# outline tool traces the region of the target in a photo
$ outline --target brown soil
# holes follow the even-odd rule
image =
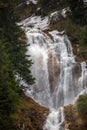
[[[44,123],[45,123],[47,116],[49,112],[49,111],[48,109],[37,104],[34,100],[29,97],[23,96],[23,97],[18,106],[18,112],[17,112],[12,116],[15,122],[15,125],[16,129],[21,130],[42,130],[43,128]]]
[[[87,130],[87,124],[86,126],[87,122],[84,122],[84,121],[81,116],[81,114],[80,116],[77,110],[77,108],[74,104],[74,106],[72,105],[68,105],[70,106],[66,106],[64,109],[65,117],[65,122],[64,123],[66,127],[69,127],[66,129],[71,130]]]

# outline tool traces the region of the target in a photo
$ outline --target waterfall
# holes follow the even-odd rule
[[[87,66],[85,62],[79,63],[78,64],[75,60],[75,56],[73,54],[73,50],[70,42],[68,38],[63,32],[53,31],[49,32],[49,35],[48,35],[39,29],[32,27],[34,28],[30,28],[26,29],[27,43],[28,45],[29,43],[27,54],[29,54],[30,55],[33,62],[31,69],[33,75],[36,79],[36,80],[35,84],[30,87],[26,90],[26,94],[32,97],[35,101],[44,106],[48,107],[50,110],[46,123],[44,126],[43,130],[64,130],[64,124],[63,126],[64,118],[63,106],[65,106],[73,103],[78,96],[80,94],[84,91],[87,91]]]
[[[81,77],[79,78],[79,82],[78,83],[79,87],[80,91],[79,89],[80,93],[83,89],[86,89],[87,85],[87,66],[85,62],[82,62],[81,65],[82,72],[81,73]]]
[[[28,52],[29,56],[30,54],[33,61],[34,64],[33,64],[31,69],[32,71],[33,76],[36,78],[36,83],[31,87],[33,88],[32,97],[41,104],[46,106],[49,107],[50,105],[50,107],[54,106],[52,104],[52,99],[50,89],[49,79],[48,68],[48,52],[49,48],[48,50],[49,43],[52,41],[46,36],[44,35],[46,34],[41,33],[41,31],[37,29],[33,29],[35,30],[29,31],[29,33],[27,35],[28,39],[29,37],[28,42],[31,45],[28,48],[29,51]]]
[[[26,33],[28,39],[27,40],[28,44],[30,44],[30,46],[28,46],[28,51],[27,53],[32,56],[31,57],[33,61],[34,65],[33,63],[31,70],[33,75],[36,79],[36,83],[31,87],[32,91],[30,90],[32,96],[36,101],[42,105],[46,106],[50,108],[57,108],[68,105],[68,104],[72,104],[75,98],[82,90],[86,88],[87,84],[86,78],[87,78],[87,67],[85,62],[79,63],[76,62],[74,57],[72,48],[71,44],[66,35],[59,35],[53,31],[48,33],[54,38],[52,39],[46,34],[39,29],[29,29]],[[27,90],[27,95],[29,92],[29,90]]]

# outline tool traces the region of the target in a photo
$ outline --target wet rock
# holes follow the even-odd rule
[[[57,86],[59,73],[59,69],[56,57],[53,55],[51,50],[50,49],[49,54],[48,64],[49,78],[51,88],[51,92],[53,92],[56,86]]]

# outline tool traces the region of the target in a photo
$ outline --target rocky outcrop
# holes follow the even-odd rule
[[[56,11],[52,13],[51,14],[49,18],[50,24],[55,24],[61,21],[62,20],[63,20],[67,17],[67,13],[70,11],[69,8],[65,8],[65,9],[58,11]]]
[[[46,109],[46,108],[39,105],[33,100],[31,98],[24,96],[23,97],[23,98],[20,102],[18,106],[18,110],[13,116],[13,118],[15,122],[15,126],[17,130],[42,130],[43,128],[43,126],[47,117],[48,113],[48,109]]]

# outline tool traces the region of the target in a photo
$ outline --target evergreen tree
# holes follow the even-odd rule
[[[5,46],[7,49],[7,53],[9,53],[9,56],[12,63],[13,63],[15,72],[19,74],[23,79],[23,80],[29,84],[31,84],[35,81],[34,80],[29,69],[32,64],[31,60],[27,60],[26,51],[27,51],[25,43],[19,40],[19,38],[23,33],[20,28],[16,25],[16,23],[18,19],[18,18],[14,10],[14,6],[13,8],[14,2],[12,2],[8,0],[8,1],[3,2],[3,5],[6,5],[2,7],[0,11],[0,26],[1,30],[0,31],[1,35],[0,37],[5,39],[6,43]],[[18,3],[18,0],[17,1]],[[16,4],[16,1],[15,2]]]
[[[18,98],[18,84],[16,83],[13,71],[13,66],[10,61],[9,58],[9,57],[5,50],[4,43],[4,42],[0,40],[0,130],[11,130],[11,129],[13,130],[11,121],[12,121],[10,117],[11,113],[13,113],[16,108],[16,106]]]
[[[26,53],[27,49],[26,47],[26,43],[23,42],[19,40],[21,36],[24,32],[23,33],[19,27],[18,27],[16,23],[18,19],[18,17],[15,11],[15,9],[18,3],[19,3],[23,0],[0,0],[0,130],[14,130],[13,124],[12,121],[11,114],[16,110],[16,106],[19,99],[20,90],[19,85],[15,78],[15,75],[19,74],[18,75],[23,78],[23,79],[26,83],[31,84],[34,82],[34,79],[31,74],[30,67],[32,65],[32,61],[27,59]]]
[[[67,4],[66,5],[70,7],[71,13],[71,17],[73,20],[74,21],[77,23],[81,24],[82,25],[86,24],[86,19],[85,15],[86,15],[85,11],[84,4],[83,0],[74,0],[76,1],[71,0],[62,0],[62,2],[65,1],[63,2]]]
[[[60,2],[60,0],[40,0],[41,7],[42,13],[42,15],[47,15],[47,12],[54,10],[55,10],[55,7],[57,9]]]

